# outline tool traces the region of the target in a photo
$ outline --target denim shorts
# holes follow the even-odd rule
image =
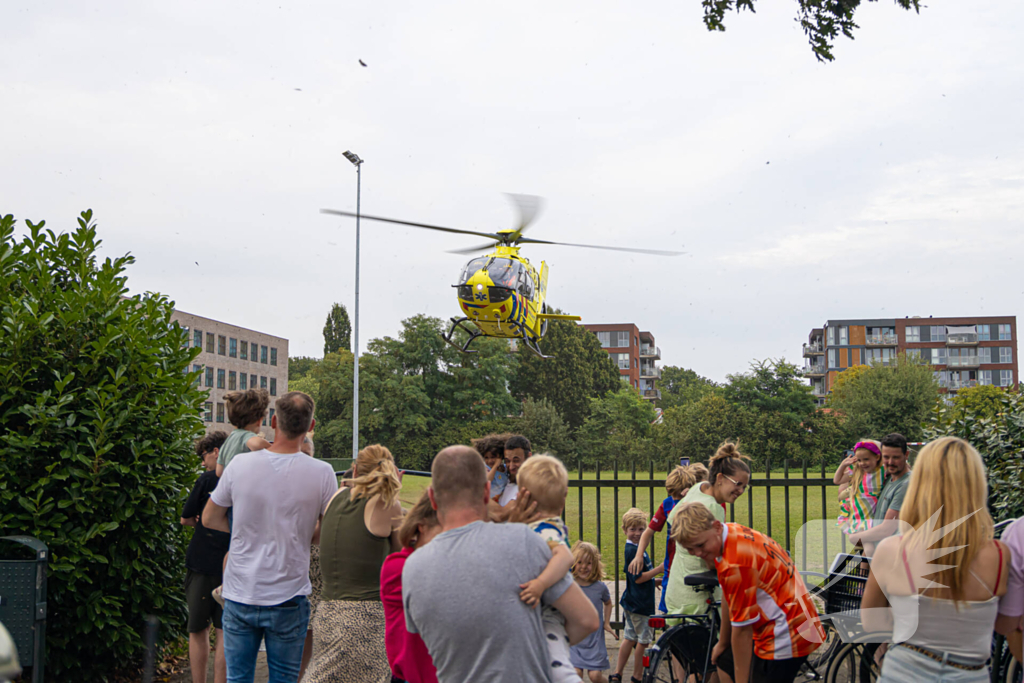
[[[653,630],[648,623],[649,616],[625,611],[623,612],[624,628],[624,639],[639,643],[640,644],[647,645],[653,642]]]
[[[891,646],[885,654],[878,683],[890,683],[914,680],[933,681],[940,683],[987,683],[990,679],[990,668],[986,666],[978,670],[972,671],[957,668],[935,660],[927,656],[903,647]]]

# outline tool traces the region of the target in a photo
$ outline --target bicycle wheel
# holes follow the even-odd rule
[[[702,672],[706,656],[709,637],[709,629],[695,624],[681,624],[666,631],[651,648],[648,648],[649,663],[643,678],[644,683],[685,683],[691,674]]]
[[[1016,660],[1011,658],[1005,667],[1005,676],[1002,680],[1003,683],[1022,683],[1024,680],[1024,671],[1021,666]]]
[[[807,680],[824,680],[827,667],[842,643],[836,630],[829,621],[821,621],[825,635],[825,639],[819,646],[808,658],[802,670]]]
[[[851,643],[840,646],[829,665],[826,677],[827,683],[873,683],[877,680],[879,673],[879,668],[874,660],[874,647],[868,647],[860,643]]]

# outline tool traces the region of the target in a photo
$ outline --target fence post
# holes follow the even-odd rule
[[[583,541],[583,526],[584,522],[583,503],[583,487],[581,483],[578,489],[578,517],[579,521],[578,532],[578,540]],[[578,464],[579,480],[582,481],[584,477],[582,458],[578,458]]]
[[[785,522],[785,548],[787,553],[791,555],[791,532],[790,505],[790,495],[788,483],[789,473],[788,458],[784,458],[784,478],[787,484],[784,488]]]
[[[771,481],[766,481],[766,520],[767,534],[770,538],[772,535],[772,513],[771,490]],[[766,480],[769,480],[771,476],[770,464],[770,457],[766,458],[765,471]]]
[[[619,594],[619,561],[620,557],[618,554],[619,547],[618,506],[618,462],[617,458],[613,460],[613,481],[616,485],[613,488],[613,534],[614,544],[613,548],[614,558],[615,596],[616,608],[616,621],[620,621],[620,616],[618,612]]]
[[[748,488],[747,504],[748,510],[748,522],[747,526],[752,529],[754,528],[753,519],[753,488],[752,486]],[[750,477],[753,478],[753,472]]]
[[[808,478],[808,472],[807,459],[805,456],[802,461],[802,473],[805,483],[802,489],[802,519],[801,528],[803,529],[802,540],[802,570],[807,572],[807,527],[808,521],[807,500],[807,488],[806,481]]]
[[[823,573],[827,573],[829,568],[827,534],[828,519],[827,508],[827,474],[825,460],[823,454],[821,464],[821,508],[823,540]]]
[[[598,484],[595,488],[596,504],[596,515],[597,527],[596,531],[597,545],[599,553],[603,554],[601,539],[601,488],[598,481]],[[595,466],[595,478],[599,480],[601,479],[600,474],[601,472],[600,459],[597,459]]]
[[[649,510],[654,511],[654,480],[655,476],[654,465],[654,461],[653,459],[649,461],[649,477],[651,480],[651,484],[649,490]],[[653,558],[654,546],[654,539],[653,537],[651,546],[652,550],[652,556]]]

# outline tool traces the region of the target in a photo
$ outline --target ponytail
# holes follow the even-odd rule
[[[746,461],[751,459],[740,452],[736,442],[726,441],[720,445],[715,454],[709,461],[709,468],[708,481],[712,486],[717,483],[718,475],[732,476],[739,472],[750,474],[750,468]]]
[[[401,481],[391,453],[387,448],[375,443],[360,451],[353,469],[356,476],[351,482],[351,496],[353,500],[365,496],[369,498],[380,496],[382,504],[386,507],[392,506],[398,496],[401,486]]]

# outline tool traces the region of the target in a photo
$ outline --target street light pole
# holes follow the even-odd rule
[[[360,220],[361,182],[361,166],[363,161],[357,154],[347,151],[342,154],[356,167],[357,175],[356,237],[355,264],[355,294],[353,347],[354,351],[353,397],[353,460],[358,459],[359,445],[359,304]]]

